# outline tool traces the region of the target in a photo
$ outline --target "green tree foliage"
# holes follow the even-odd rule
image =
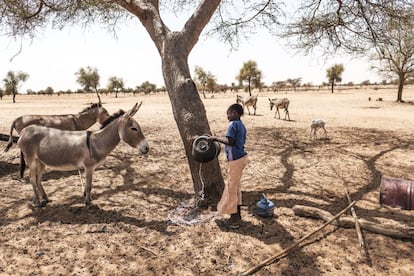
[[[208,76],[207,72],[205,72],[203,68],[199,66],[196,66],[194,71],[195,75],[195,81],[198,86],[200,91],[200,87],[204,98],[206,98],[205,92],[208,80]]]
[[[328,79],[328,81],[331,87],[331,93],[334,93],[334,87],[336,82],[341,82],[342,80],[342,74],[344,70],[344,68],[342,64],[336,64],[331,67],[327,69],[326,75]]]
[[[195,80],[196,84],[200,87],[204,98],[206,98],[205,92],[206,90],[207,89],[212,92],[215,90],[216,86],[217,85],[215,76],[210,72],[203,71],[205,70],[199,66],[195,66]]]
[[[138,91],[142,91],[146,94],[150,94],[149,93],[157,91],[156,90],[156,84],[151,83],[148,81],[146,81],[143,83],[138,87],[136,87],[140,90]]]
[[[18,93],[18,87],[21,81],[22,82],[23,82],[27,80],[29,76],[27,73],[23,72],[19,72],[9,71],[6,76],[3,80],[5,93],[7,95],[13,95],[13,103],[15,103],[15,98]]]
[[[214,76],[211,74],[209,74],[207,79],[207,83],[206,87],[210,92],[214,92],[216,90],[217,86],[217,82],[215,76]]]
[[[239,72],[239,73],[236,78],[241,86],[245,83],[247,83],[247,89],[249,93],[250,97],[252,95],[251,92],[251,88],[252,86],[258,88],[262,87],[261,86],[261,82],[262,74],[260,70],[259,70],[256,62],[252,60],[248,60],[250,61],[245,62]]]
[[[54,91],[54,89],[52,87],[48,86],[45,90],[45,94],[48,95],[53,95]]]
[[[124,82],[122,78],[119,78],[115,76],[113,76],[109,78],[107,87],[109,91],[113,91],[115,92],[115,96],[117,99],[117,95],[119,91],[120,92],[124,90]]]
[[[100,76],[97,69],[96,68],[92,68],[88,66],[89,67],[84,68],[80,68],[75,74],[76,76],[76,80],[83,88],[87,93],[90,92],[95,91],[98,98],[99,104],[101,101],[99,94],[98,89],[100,78]]]

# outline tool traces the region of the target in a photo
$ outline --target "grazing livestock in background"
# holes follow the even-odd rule
[[[85,203],[88,207],[91,203],[92,177],[94,170],[104,162],[106,158],[115,148],[121,140],[128,144],[134,148],[139,148],[140,152],[144,154],[148,152],[149,147],[144,135],[137,121],[132,118],[141,106],[142,102],[140,104],[136,103],[132,109],[126,113],[121,110],[104,121],[100,130],[94,132],[88,131],[70,131],[35,125],[28,126],[22,130],[19,139],[17,143],[21,150],[22,156],[21,164],[24,170],[26,160],[29,169],[30,179],[34,192],[34,205],[37,207],[44,207],[49,200],[41,184],[42,175],[46,167],[59,171],[67,171],[85,169],[86,184],[84,189]]]
[[[12,135],[14,129],[19,135],[22,129],[32,124],[45,126],[65,130],[85,130],[87,129],[97,122],[101,123],[109,117],[109,113],[106,109],[102,107],[101,103],[95,103],[76,114],[54,115],[24,115],[19,117],[15,119],[11,125],[10,132],[9,140],[7,145],[4,151],[7,152],[11,148],[13,143],[13,139]]]
[[[289,110],[288,112],[289,103],[290,103],[288,98],[284,98],[278,99],[277,98],[271,99],[269,97],[270,106],[270,110],[272,110],[274,106],[276,110],[275,113],[274,118],[276,118],[276,114],[278,114],[278,118],[280,119],[280,114],[279,109],[281,109],[283,108],[285,112],[285,116],[284,120],[286,120],[286,116],[287,116],[289,121],[290,121]]]
[[[250,107],[251,105],[254,109],[254,115],[256,115],[256,114],[257,96],[250,96],[244,97],[246,96],[241,96],[237,95],[236,102],[236,103],[240,104],[240,102],[243,106],[244,107],[242,108],[247,107],[249,115],[250,115],[249,105]]]
[[[316,137],[316,133],[319,128],[323,129],[325,134],[325,138],[327,138],[327,132],[325,126],[326,122],[321,119],[314,119],[316,120],[312,120],[311,125],[311,130],[310,134],[311,138],[315,138]]]

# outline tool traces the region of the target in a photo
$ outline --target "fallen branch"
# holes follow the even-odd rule
[[[364,247],[364,241],[358,218],[355,211],[354,207],[351,207],[350,209],[354,220],[355,226],[356,231],[360,246],[363,247]],[[345,191],[347,199],[348,199],[348,203],[351,203],[352,201],[349,194],[347,185],[344,182]]]
[[[361,228],[370,232],[384,235],[389,236],[394,238],[407,239],[414,240],[414,228],[408,228],[398,229],[391,225],[380,225],[376,223],[359,218],[358,220]],[[313,207],[306,206],[300,205],[295,205],[293,208],[294,213],[299,216],[308,217],[327,221],[331,221],[333,217],[330,213],[324,210]],[[355,228],[355,223],[354,219],[348,216],[344,216],[334,221],[334,224],[337,226],[347,228]]]
[[[277,259],[282,257],[282,256],[286,255],[293,249],[297,247],[300,243],[321,230],[345,213],[345,212],[355,204],[355,201],[354,201],[344,209],[324,224],[314,231],[310,233],[303,237],[293,244],[287,248],[283,250],[277,254],[270,257],[259,264],[239,274],[240,276],[249,275],[250,275],[256,272],[263,267],[272,263]]]
[[[364,247],[364,241],[358,218],[356,214],[354,207],[351,207],[350,210],[355,222],[355,229],[357,233],[358,240],[361,247]],[[334,166],[331,165],[331,169],[334,171],[338,178],[342,179],[345,190],[345,192],[349,205],[352,201],[352,200],[349,194],[347,183],[347,182],[338,172],[334,167]]]

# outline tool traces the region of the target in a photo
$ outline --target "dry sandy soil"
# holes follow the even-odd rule
[[[134,102],[143,100],[144,104],[136,116],[151,146],[150,152],[144,157],[122,142],[95,173],[92,192],[93,208],[84,208],[79,172],[47,172],[43,178],[44,187],[51,201],[45,208],[38,210],[31,207],[32,188],[26,175],[23,180],[18,179],[19,150],[15,144],[7,154],[3,152],[6,142],[0,141],[0,275],[235,275],[248,269],[277,254],[322,225],[324,221],[295,215],[292,208],[296,205],[313,206],[335,214],[348,205],[344,186],[356,202],[355,209],[359,217],[384,226],[405,229],[414,227],[414,212],[379,204],[381,177],[385,175],[410,180],[414,179],[414,88],[406,88],[403,99],[412,103],[397,104],[395,90],[347,90],[332,94],[328,91],[276,93],[271,92],[260,94],[256,116],[247,115],[242,118],[248,129],[247,150],[251,158],[242,178],[243,202],[242,214],[244,222],[240,229],[230,231],[217,224],[217,217],[187,226],[171,222],[168,215],[193,197],[191,178],[183,148],[172,114],[168,95],[103,96],[103,101],[109,112],[131,108]],[[414,238],[399,239],[363,230],[365,248],[360,247],[355,229],[329,225],[283,257],[259,270],[255,275],[414,275]],[[94,95],[45,96],[18,96],[14,105],[9,96],[0,101],[0,133],[6,134],[13,119],[24,114],[55,114],[76,113],[95,100]],[[203,99],[212,130],[217,134],[223,134],[227,125],[226,108],[235,101],[235,94],[226,93]],[[267,97],[286,96],[291,100],[290,113],[292,121],[274,119]],[[255,207],[262,193],[275,203],[274,218],[260,218],[255,213]],[[316,118],[327,119],[328,139],[324,139],[320,131],[316,140],[309,139],[310,121]],[[219,157],[224,177],[226,173],[224,154]],[[384,101],[374,101],[381,96]]]

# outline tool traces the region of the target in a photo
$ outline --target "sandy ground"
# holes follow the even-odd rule
[[[313,92],[259,93],[257,116],[246,115],[242,118],[248,129],[247,150],[251,160],[242,177],[243,201],[242,215],[244,222],[240,229],[231,231],[220,227],[215,218],[189,226],[180,225],[169,220],[169,214],[193,197],[191,178],[167,95],[125,96],[103,95],[103,103],[110,113],[131,108],[134,102],[143,101],[143,105],[135,117],[139,122],[151,146],[150,152],[144,157],[122,142],[94,174],[92,197],[95,207],[84,208],[81,183],[78,172],[47,172],[43,178],[43,185],[51,201],[45,208],[39,210],[32,207],[32,188],[26,175],[21,181],[18,177],[19,150],[15,144],[7,154],[3,152],[6,142],[0,141],[0,275],[235,275],[248,269],[275,255],[322,225],[324,221],[295,215],[292,208],[297,204],[321,208],[335,215],[348,204],[345,194],[345,186],[356,203],[355,209],[358,216],[383,226],[405,229],[414,227],[414,212],[379,204],[381,175],[414,180],[414,104],[396,104],[396,91],[359,89],[342,91],[332,94],[327,91]],[[289,254],[260,269],[255,275],[414,275],[414,239],[399,239],[363,230],[365,249],[359,246],[355,229],[346,229],[330,225],[307,240]],[[95,100],[94,95],[42,96],[18,96],[14,105],[9,96],[0,101],[0,133],[6,134],[13,119],[24,114],[55,114],[76,113]],[[212,130],[217,134],[223,134],[227,125],[226,108],[235,101],[235,94],[227,93],[203,99]],[[285,96],[290,99],[290,122],[274,118],[274,112],[269,110],[268,97]],[[255,213],[255,207],[262,193],[275,203],[274,218],[260,218]],[[320,118],[327,121],[328,139],[324,139],[320,131],[316,140],[309,139],[310,120]],[[414,102],[414,88],[408,88],[404,93],[404,100]],[[219,157],[224,176],[226,176],[224,154]],[[376,101],[380,96],[384,101]]]

